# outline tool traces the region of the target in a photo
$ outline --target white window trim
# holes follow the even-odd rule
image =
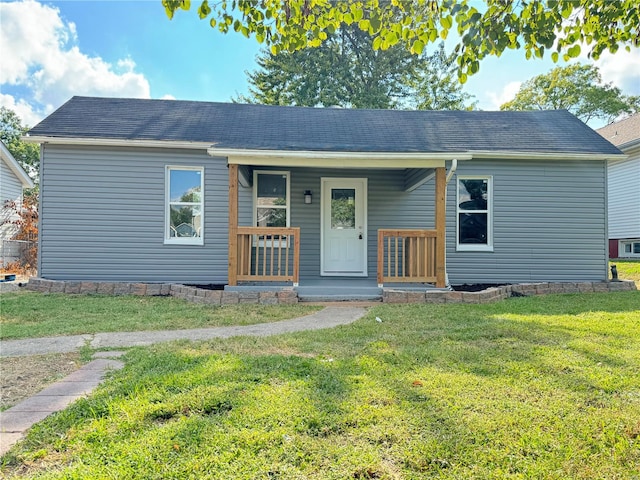
[[[633,252],[633,243],[640,243],[640,239],[631,239],[629,240],[620,240],[618,247],[618,258],[640,258],[640,254]],[[625,245],[631,245],[631,252],[627,254],[624,250]]]
[[[203,166],[166,165],[165,170],[165,223],[164,244],[173,245],[204,245],[204,230],[205,220],[204,197],[205,193],[204,188],[204,176],[205,174]],[[201,195],[200,206],[202,214],[202,224],[200,237],[170,237],[170,230],[170,174],[171,170],[182,170],[199,171],[201,174]]]
[[[487,175],[458,175],[456,181],[456,251],[469,251],[490,252],[494,252],[493,241],[493,176]],[[460,213],[487,213],[487,244],[463,244],[459,243],[459,221]],[[472,210],[474,211],[460,209],[460,200],[459,196],[460,188],[459,184],[461,180],[487,180],[488,193],[487,204],[487,210]]]
[[[286,228],[290,227],[291,199],[290,191],[291,183],[290,171],[276,170],[253,170],[253,202],[252,225],[257,228],[257,213],[258,207],[257,203],[258,199],[258,174],[277,175],[281,175],[286,177],[286,205],[280,208],[286,208]],[[265,243],[263,241],[257,242],[254,235],[253,245],[262,247]],[[267,241],[267,246],[271,246],[271,241]],[[278,242],[273,246],[278,246],[279,242]],[[276,206],[278,209],[280,206]]]

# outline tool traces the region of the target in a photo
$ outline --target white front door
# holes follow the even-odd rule
[[[321,184],[322,188],[321,197],[322,206],[321,211],[321,276],[367,276],[367,178],[321,178]]]

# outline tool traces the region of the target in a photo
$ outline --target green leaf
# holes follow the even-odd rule
[[[580,45],[577,44],[572,47],[568,49],[567,54],[568,54],[570,58],[575,58],[579,56],[581,51],[581,49]]]
[[[413,42],[413,43],[411,47],[411,51],[416,54],[419,55],[421,54],[425,46],[425,43],[419,39],[418,39]]]
[[[216,19],[214,18],[212,18],[209,23],[212,28],[216,28],[215,27],[217,23]]]
[[[551,57],[552,61],[555,63],[557,63],[559,58],[559,55],[557,51],[556,52],[552,52]]]
[[[379,17],[375,16],[369,20],[371,29],[368,31],[373,34],[378,33],[381,27],[381,22]]]
[[[211,9],[208,4],[208,0],[204,0],[198,9],[198,14],[200,19],[204,19],[205,18],[211,13]]]
[[[366,19],[363,19],[358,22],[358,27],[363,31],[368,32],[370,28],[370,21]]]
[[[447,16],[445,17],[441,17],[440,19],[440,23],[442,27],[446,29],[450,29],[451,28],[453,24],[453,20],[451,16]]]

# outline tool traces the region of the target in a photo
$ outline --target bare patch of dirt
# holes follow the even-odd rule
[[[464,284],[462,285],[452,285],[453,290],[457,291],[468,292],[479,292],[485,290],[489,288],[498,287],[508,285],[506,284]]]
[[[0,360],[0,411],[4,410],[37,393],[50,384],[63,378],[81,367],[82,363],[79,353],[65,353],[63,354],[54,354],[14,357],[5,357]]]

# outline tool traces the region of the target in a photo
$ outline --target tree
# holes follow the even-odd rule
[[[537,76],[527,81],[521,86],[514,99],[502,105],[500,110],[527,110],[566,109],[575,115],[586,123],[592,120],[603,120],[609,123],[622,114],[629,114],[640,110],[640,97],[628,96],[623,95],[620,89],[609,84],[603,84],[598,68],[590,65],[573,64],[565,67],[558,67],[545,74]]]
[[[17,230],[10,240],[18,241],[19,249],[19,260],[5,265],[0,265],[0,269],[9,272],[23,274],[32,274],[37,268],[38,246],[38,197],[35,195],[24,195],[22,202],[12,201],[6,202],[3,206],[5,213],[4,219],[0,225],[13,225]]]
[[[447,56],[442,43],[435,54],[415,56],[398,45],[385,50],[372,50],[373,39],[369,34],[351,26],[334,33],[319,47],[275,54],[265,50],[257,58],[258,70],[248,73],[250,96],[240,96],[237,101],[277,105],[320,106],[336,106],[360,108],[385,108],[408,107],[427,109],[463,109],[469,107],[464,103],[472,97],[463,92],[454,75],[455,65],[453,56]]]
[[[426,68],[419,70],[416,78],[411,80],[409,86],[415,90],[414,98],[415,102],[414,107],[423,110],[465,110],[472,109],[476,102],[469,103],[474,97],[462,91],[461,85],[455,77],[457,67],[455,54],[447,55],[444,48],[444,43],[441,43],[435,53],[425,58]]]
[[[5,107],[0,107],[0,138],[12,155],[30,176],[36,181],[39,169],[39,145],[23,142],[20,138],[30,129],[26,126],[23,126],[21,120],[15,112]]]
[[[640,45],[640,11],[635,0],[522,0],[516,1],[486,0],[478,10],[472,0],[424,0],[402,1],[378,0],[233,0],[210,1],[202,0],[197,10],[200,19],[208,19],[211,26],[224,33],[231,29],[248,37],[254,35],[257,41],[269,45],[273,54],[284,50],[293,51],[310,46],[319,46],[335,32],[345,26],[353,25],[374,37],[373,48],[384,50],[399,43],[415,54],[420,54],[426,45],[446,38],[452,29],[461,37],[454,50],[457,55],[459,80],[464,83],[468,75],[478,71],[480,61],[488,55],[500,55],[507,49],[523,49],[527,58],[534,56],[541,58],[549,51],[555,62],[562,56],[565,60],[577,57],[584,45],[589,47],[589,56],[596,59],[606,50],[615,53],[621,46],[629,50]],[[191,0],[162,0],[168,18],[172,18],[178,9],[190,10]]]

